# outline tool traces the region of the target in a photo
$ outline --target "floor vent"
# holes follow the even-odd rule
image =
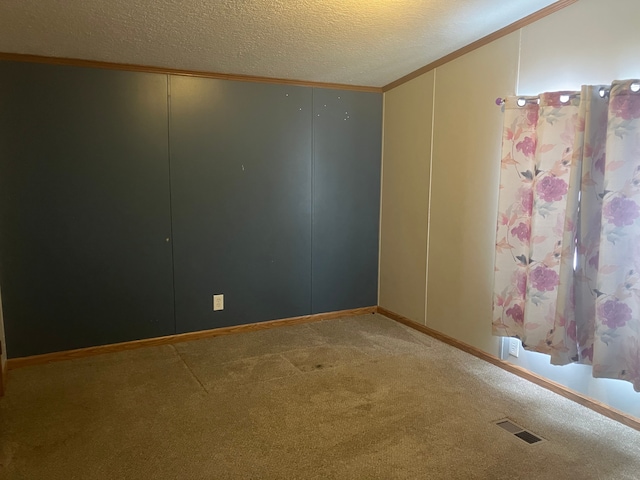
[[[544,439],[530,432],[508,419],[503,419],[495,422],[494,423],[501,428],[517,437],[523,441],[529,444],[536,444],[545,441]]]

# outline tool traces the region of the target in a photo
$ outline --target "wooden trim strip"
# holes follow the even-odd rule
[[[376,313],[376,306],[368,307],[316,314],[262,322],[214,329],[166,336],[119,343],[44,354],[32,356],[8,359],[7,364],[8,370],[29,366],[73,359],[146,347],[171,344],[219,336],[263,330],[279,327],[295,325],[349,316],[353,316]]]
[[[530,15],[476,41],[445,56],[398,79],[382,87],[382,91],[386,92],[403,84],[415,78],[462,56],[470,52],[488,44],[500,38],[516,31],[549,15],[577,2],[579,0],[560,0],[542,9],[535,12]]]
[[[8,374],[8,362],[7,362],[2,365],[0,365],[0,397],[4,396],[4,395],[6,391],[6,386]]]
[[[382,87],[365,86],[346,84],[317,82],[301,80],[221,73],[178,69],[150,66],[107,62],[69,58],[0,52],[0,60],[21,62],[36,63],[117,70],[196,77],[248,82],[300,86],[369,92],[376,93],[382,93]]]
[[[627,414],[596,400],[579,393],[519,366],[509,363],[470,345],[425,326],[416,323],[403,316],[379,306],[376,312],[403,324],[472,355],[488,362],[516,375],[577,403],[636,430],[640,431],[640,419]]]

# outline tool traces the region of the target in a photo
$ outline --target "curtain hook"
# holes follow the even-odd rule
[[[517,105],[520,107],[524,107],[526,104],[527,103],[525,98],[521,97],[517,99]]]

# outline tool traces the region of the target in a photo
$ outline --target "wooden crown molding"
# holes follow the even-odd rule
[[[168,68],[142,65],[117,63],[70,58],[0,52],[0,61],[10,61],[36,63],[128,71],[209,78],[237,81],[312,87],[334,89],[379,93],[388,91],[491,42],[498,39],[577,2],[579,0],[560,0],[536,12],[441,58],[402,77],[382,87],[367,86],[288,79],[212,72]]]
[[[386,92],[437,68],[470,52],[488,44],[498,39],[516,31],[545,17],[579,1],[577,0],[560,0],[536,12],[476,41],[406,75],[382,87],[382,91]]]
[[[17,368],[85,357],[129,350],[145,347],[165,345],[219,336],[269,329],[277,327],[288,326],[337,318],[375,313],[377,306],[368,307],[301,316],[242,325],[172,335],[166,336],[98,346],[10,359],[7,362],[7,369],[12,370]]]
[[[502,360],[475,347],[413,321],[403,316],[382,307],[378,307],[376,312],[387,317],[454,347],[499,367],[505,370],[577,403],[594,411],[634,429],[640,431],[640,419],[627,414],[594,399],[588,397],[526,369]]]
[[[382,88],[378,87],[333,83],[329,83],[277,78],[210,72],[178,69],[150,66],[107,62],[69,58],[0,52],[0,61],[9,61],[58,65],[126,71],[209,78],[236,81],[275,84],[333,89],[378,93],[382,93]]]

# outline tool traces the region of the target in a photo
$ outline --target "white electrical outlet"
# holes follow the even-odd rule
[[[520,356],[519,355],[520,340],[516,338],[509,338],[509,355],[516,357]]]
[[[224,309],[224,295],[222,294],[215,294],[217,295],[213,295],[213,310],[215,311],[219,311]]]

